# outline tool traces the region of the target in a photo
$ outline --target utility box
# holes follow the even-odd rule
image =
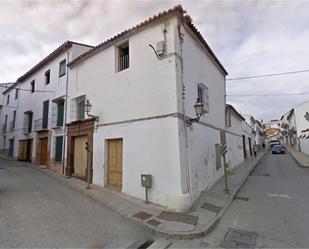
[[[144,187],[148,188],[152,187],[152,176],[149,174],[142,174],[141,177],[141,183],[142,187]]]

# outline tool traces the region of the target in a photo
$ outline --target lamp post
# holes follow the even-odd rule
[[[199,122],[200,118],[203,113],[204,109],[204,105],[199,99],[198,97],[194,105],[194,107],[196,114],[196,118],[188,118],[185,120],[187,128],[188,127],[189,127],[195,122]]]
[[[91,188],[90,187],[90,179],[92,159],[92,155],[93,149],[91,145],[87,142],[86,141],[86,145],[85,150],[86,148],[88,156],[87,159],[87,189]],[[90,113],[92,108],[92,105],[88,99],[87,98],[85,105],[85,109],[88,117],[94,118],[95,121],[98,121],[99,119],[99,117]]]

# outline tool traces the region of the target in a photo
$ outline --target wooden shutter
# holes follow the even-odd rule
[[[57,138],[56,136],[55,151],[55,160],[56,162],[60,162],[62,161],[62,157],[63,141],[63,136],[58,136]]]

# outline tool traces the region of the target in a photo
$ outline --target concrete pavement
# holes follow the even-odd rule
[[[0,248],[57,248],[61,247],[80,248],[92,248],[101,247],[107,245],[113,246],[117,240],[119,248],[124,246],[120,244],[121,241],[130,245],[141,243],[148,240],[157,240],[152,232],[137,225],[98,202],[60,182],[39,170],[29,167],[28,164],[0,159]]]
[[[309,168],[309,156],[301,152],[297,151],[293,148],[289,146],[286,146],[286,149],[298,164],[303,167],[308,168]]]

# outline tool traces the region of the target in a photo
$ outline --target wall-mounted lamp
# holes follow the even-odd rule
[[[99,120],[99,116],[95,116],[97,115],[90,114],[92,107],[92,105],[89,100],[86,100],[85,109],[88,117],[94,118],[96,122],[97,121]]]
[[[306,114],[304,116],[307,121],[309,121],[309,112],[306,112]]]
[[[191,126],[193,122],[199,122],[200,118],[203,113],[204,109],[204,105],[199,99],[198,97],[197,100],[195,104],[194,103],[194,107],[196,114],[196,118],[188,118],[185,120],[187,128]]]

